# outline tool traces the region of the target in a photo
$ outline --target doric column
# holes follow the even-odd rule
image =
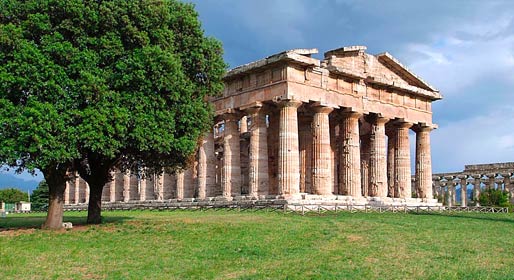
[[[192,164],[191,166],[187,168],[184,172],[183,187],[183,194],[184,198],[193,198],[195,194],[195,178],[194,165]]]
[[[367,197],[368,196],[373,196],[370,194],[369,181],[369,176],[370,154],[370,134],[360,135],[360,149],[361,171],[361,179],[362,195]]]
[[[154,195],[156,200],[160,201],[164,200],[164,171],[163,171],[155,175],[155,184]]]
[[[511,185],[510,173],[503,173],[500,175],[504,178],[503,179],[504,190],[510,193],[512,188]]]
[[[415,168],[416,188],[419,192],[419,198],[428,199],[433,199],[432,187],[432,171],[431,154],[430,137],[430,133],[433,128],[431,127],[420,125],[413,126],[416,133],[416,151]]]
[[[333,178],[333,182],[332,193],[338,194],[339,190],[339,179],[338,172],[339,158],[338,154],[337,135],[338,126],[340,121],[336,114],[331,114],[331,116],[329,119],[330,139],[331,153],[331,161],[332,159],[331,168],[331,177]]]
[[[293,195],[299,193],[299,150],[298,125],[297,108],[303,103],[292,100],[285,100],[278,103],[279,109],[279,120],[278,167],[277,177],[278,181],[278,195]]]
[[[388,196],[391,197],[398,197],[398,193],[395,189],[395,183],[394,164],[395,160],[394,160],[396,141],[396,137],[394,131],[394,130],[389,127],[386,131],[387,137],[387,176]]]
[[[299,129],[300,161],[300,192],[307,193],[312,193],[312,145],[313,141],[311,125],[312,121],[312,116],[305,114],[299,114]]]
[[[240,138],[238,128],[238,115],[233,113],[228,113],[223,116],[225,121],[225,126],[223,140],[223,155],[222,178],[221,182],[222,188],[222,193],[223,197],[228,198],[240,195],[241,183],[240,153]]]
[[[406,122],[398,122],[395,126],[395,132],[396,140],[394,160],[395,186],[395,190],[398,190],[399,196],[401,198],[412,198],[411,177],[410,154],[409,129],[413,124]]]
[[[128,170],[123,173],[123,200],[124,202],[128,202],[130,199],[130,171]]]
[[[75,188],[74,197],[74,203],[76,204],[80,203],[80,178],[76,172],[74,182],[74,190]]]
[[[441,195],[441,186],[440,177],[438,176],[434,176],[432,177],[433,185],[433,193],[435,197],[439,202],[439,199]]]
[[[494,189],[495,187],[495,183],[496,175],[495,173],[491,173],[486,175],[488,179],[487,182],[487,187],[485,188],[490,189]]]
[[[268,151],[269,187],[269,193],[274,195],[278,194],[278,152],[279,148],[277,144],[279,141],[279,110],[273,110],[269,112],[268,144]]]
[[[177,172],[175,178],[176,176],[176,197],[179,201],[180,200],[184,199],[184,191],[185,185],[184,187],[185,175],[184,170],[180,170],[182,171]]]
[[[332,154],[330,142],[329,123],[329,113],[334,109],[329,107],[319,106],[312,107],[314,113],[312,125],[313,146],[312,187],[313,194],[328,195],[332,194],[333,187],[332,168]]]
[[[259,103],[257,106],[252,107],[247,110],[251,117],[249,152],[249,195],[255,197],[259,195],[269,195],[269,186],[268,151],[266,117],[266,112]]]
[[[146,192],[147,186],[147,181],[145,176],[139,179],[139,200],[141,201],[145,201],[147,198]]]
[[[85,185],[84,183],[85,187],[85,198],[84,200],[87,205],[89,202],[90,192],[90,188],[88,183],[84,181]]]
[[[466,207],[467,205],[467,176],[465,175],[459,175],[458,178],[460,179],[461,193],[461,206]]]
[[[241,134],[248,132],[248,120],[247,116],[242,116],[239,123],[239,130]],[[252,120],[253,122],[253,119]]]
[[[481,188],[481,177],[483,177],[479,174],[475,174],[477,175],[473,175],[474,181],[473,185],[474,187],[474,195],[473,195],[475,203],[475,206],[480,206],[479,200]]]
[[[388,119],[374,115],[367,118],[371,125],[370,140],[370,157],[369,178],[370,196],[385,197],[388,195],[387,160],[387,155],[385,133],[385,125],[388,121]]]
[[[359,118],[363,115],[355,112],[344,112],[342,115],[342,120],[340,125],[341,131],[340,130],[341,144],[341,155],[340,164],[341,168],[340,173],[340,193],[355,197],[361,197],[362,195],[361,183],[360,156],[359,133]]]
[[[446,180],[447,192],[447,206],[455,206],[455,202],[453,198],[454,196],[454,183],[453,181],[454,177],[452,176],[446,176],[444,177],[447,181]]]
[[[110,171],[110,175],[111,181],[107,184],[109,184],[109,201],[111,202],[115,202],[116,200],[116,172],[114,171]]]
[[[66,180],[65,183],[65,188],[64,199],[64,203],[65,205],[70,204],[70,188],[71,188],[69,180]]]
[[[199,147],[198,156],[198,195],[199,199],[204,199],[207,197],[211,197],[215,195],[216,179],[216,162],[214,144],[214,135],[212,129],[203,135],[202,145]]]

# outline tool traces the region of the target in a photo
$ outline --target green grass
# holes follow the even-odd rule
[[[79,226],[67,231],[53,232],[30,228],[38,226],[44,221],[44,214],[9,215],[7,219],[0,219],[0,279],[208,279],[459,279],[512,279],[514,275],[514,216],[510,214],[485,214],[421,215],[398,213],[342,213],[323,216],[305,216],[260,212],[255,213],[218,211],[196,212],[181,211],[173,212],[128,211],[124,212],[104,212],[106,224],[98,226]],[[65,220],[77,224],[85,222],[85,213],[65,213]]]

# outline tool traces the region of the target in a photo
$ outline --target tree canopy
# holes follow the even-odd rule
[[[30,198],[31,204],[31,209],[37,211],[43,210],[47,209],[49,201],[49,190],[48,185],[45,180],[44,180],[39,183],[37,188],[33,191]]]
[[[0,190],[0,202],[9,203],[14,203],[22,201],[28,201],[28,194],[18,189],[14,188],[6,188],[8,189],[4,189]]]
[[[50,213],[53,201],[60,202],[56,209],[62,209],[62,195],[67,174],[76,171],[89,183],[94,196],[109,179],[109,171],[114,167],[144,170],[159,170],[164,167],[181,167],[194,152],[199,139],[211,124],[212,112],[206,97],[221,91],[223,85],[221,79],[226,67],[223,61],[221,44],[217,40],[205,37],[193,5],[171,0],[153,0],[131,1],[120,0],[100,1],[56,0],[0,1],[0,161],[10,166],[31,171],[37,168],[41,170],[50,189]]]

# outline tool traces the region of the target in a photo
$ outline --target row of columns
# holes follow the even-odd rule
[[[334,165],[334,151],[331,141],[332,137],[329,114],[335,109],[327,107],[315,105],[309,107],[313,114],[310,132],[299,126],[298,109],[303,103],[292,100],[285,100],[276,104],[278,112],[274,114],[264,110],[262,104],[247,108],[246,113],[251,116],[249,168],[249,183],[250,195],[267,194],[275,184],[266,169],[275,167],[268,165],[268,156],[276,158],[276,194],[286,196],[294,195],[306,191],[305,186],[307,181],[311,181],[311,193],[321,195],[329,195],[334,193],[357,197],[364,195],[384,197],[388,195],[393,197],[410,198],[412,189],[411,182],[409,132],[413,124],[399,121],[392,121],[373,114],[366,116],[366,120],[372,125],[368,141],[369,153],[365,161],[369,163],[364,173],[361,164],[361,148],[364,143],[360,138],[359,129],[359,120],[364,115],[357,112],[347,111],[341,112],[339,125],[340,163],[339,174],[335,174]],[[241,174],[239,158],[239,132],[236,123],[239,118],[237,113],[227,113],[222,116],[225,123],[223,143],[222,186],[224,196],[238,196],[241,182]],[[429,133],[432,127],[417,125],[413,128],[416,133],[416,184],[422,198],[432,198],[430,144]],[[300,150],[299,141],[312,136],[312,147]],[[268,149],[267,140],[276,141],[278,148],[276,154]],[[391,123],[388,135],[389,148],[386,150],[386,123]],[[267,136],[267,129],[278,134],[278,140]],[[267,112],[270,113],[269,128],[265,125]],[[306,170],[310,160],[310,173]],[[339,186],[333,186],[337,180]],[[363,183],[363,174],[366,178]]]
[[[479,198],[480,194],[483,189],[497,189],[506,191],[510,193],[514,192],[514,173],[506,172],[501,173],[473,174],[446,175],[440,176],[433,176],[433,187],[436,194],[441,200],[445,199],[443,203],[449,206],[456,206],[456,187],[460,186],[461,197],[460,206],[468,206],[469,202],[467,192],[468,185],[473,185],[473,191],[472,200],[476,206],[479,206]]]
[[[139,200],[176,198],[180,199],[196,197],[202,199],[219,195],[228,199],[241,195],[241,187],[243,182],[241,166],[241,133],[249,133],[248,154],[248,195],[254,197],[273,195],[288,197],[304,193],[323,195],[337,194],[358,197],[364,196],[410,198],[412,193],[410,158],[409,131],[411,127],[416,133],[416,146],[415,185],[420,198],[433,199],[432,184],[429,126],[415,125],[399,120],[390,120],[375,114],[365,114],[345,109],[339,110],[318,104],[306,104],[293,100],[283,100],[271,106],[259,103],[217,117],[223,122],[222,155],[219,161],[216,156],[214,133],[210,132],[205,135],[198,150],[196,166],[174,175],[173,195],[166,195],[163,175],[158,176],[149,184],[146,179],[138,179],[136,190],[128,172],[123,173],[122,193],[116,184],[116,180],[108,184],[104,200],[117,201],[122,197],[123,201],[134,200],[136,192]],[[364,119],[370,126],[369,133],[361,135],[361,123]],[[86,202],[76,197],[79,192],[75,190],[73,202]],[[301,105],[310,115],[298,114]],[[68,193],[68,203],[72,203],[71,197]],[[310,125],[305,125],[305,119],[309,120]],[[247,116],[251,126],[247,127]]]

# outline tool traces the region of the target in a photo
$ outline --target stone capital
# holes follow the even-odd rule
[[[385,124],[391,120],[388,118],[382,117],[381,114],[372,113],[370,114],[369,114],[364,117],[366,121],[367,122],[371,124]]]
[[[417,133],[420,132],[430,132],[438,127],[434,125],[429,125],[422,123],[417,123],[419,124],[415,124],[412,126],[412,130]]]
[[[350,111],[343,111],[340,113],[341,117],[346,118],[354,119],[358,119],[363,116],[363,114],[358,112]]]
[[[278,99],[274,101],[279,108],[288,107],[292,107],[296,108],[300,107],[303,103],[301,101],[290,99]]]
[[[322,113],[327,114],[331,113],[334,109],[334,108],[321,105],[315,104],[311,106],[310,105],[310,109],[315,113]]]

